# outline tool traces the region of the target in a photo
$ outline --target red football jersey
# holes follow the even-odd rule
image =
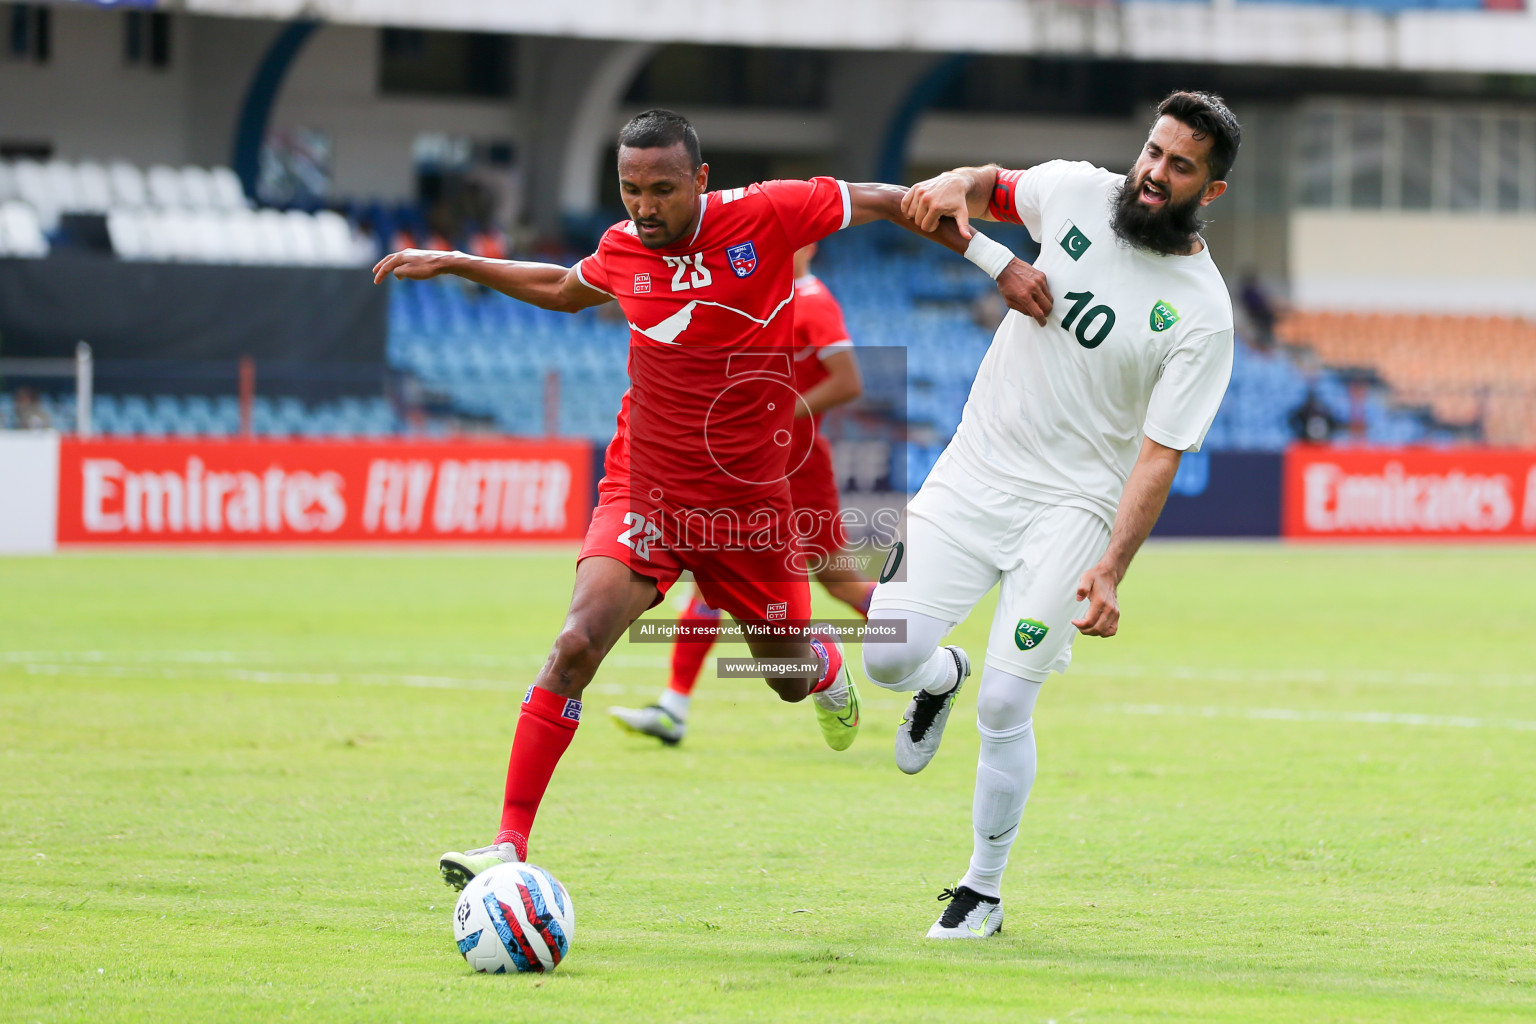
[[[711,507],[748,505],[788,488],[783,481],[792,446],[793,380],[793,252],[849,224],[852,206],[845,182],[821,176],[807,181],[773,181],[701,196],[701,218],[692,236],[661,249],[647,249],[626,220],[607,229],[595,253],[576,265],[583,282],[616,298],[630,326],[629,387],[621,407],[617,433],[608,453],[607,472],[612,482],[623,482],[640,501]]]
[[[809,274],[794,281],[796,298],[794,304],[795,388],[802,395],[829,376],[822,361],[831,352],[852,347],[840,306],[834,296],[818,278]],[[819,413],[813,418],[819,423],[823,413]]]

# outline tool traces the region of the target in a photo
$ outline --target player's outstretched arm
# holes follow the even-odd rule
[[[1008,306],[1034,319],[1043,327],[1052,308],[1052,299],[1045,275],[1030,264],[1017,258],[1005,247],[967,228],[964,235],[953,213],[933,213],[931,226],[926,226],[904,212],[910,191],[900,186],[875,183],[848,184],[852,212],[850,226],[881,219],[888,220],[958,253],[980,266],[996,281],[998,289]],[[967,169],[977,171],[975,181],[986,183],[982,196],[989,195],[996,176],[996,167]],[[955,208],[964,213],[969,210],[970,179],[966,179],[966,200]],[[981,215],[987,210],[984,198],[981,202]],[[984,173],[990,170],[991,179]]]
[[[1085,635],[1106,637],[1115,635],[1120,617],[1117,588],[1134,556],[1148,536],[1164,505],[1183,452],[1144,438],[1143,446],[1123,491],[1108,548],[1099,563],[1082,575],[1076,593],[1078,601],[1086,599],[1090,602],[1087,612],[1072,623]]]
[[[374,282],[381,283],[391,274],[398,279],[424,280],[447,274],[459,276],[535,306],[561,312],[574,312],[611,301],[612,296],[583,284],[575,269],[544,263],[490,259],[459,252],[406,249],[387,256],[374,267]]]
[[[902,212],[922,230],[931,232],[943,216],[953,218],[962,237],[969,240],[973,233],[969,223],[971,219],[991,220],[988,211],[989,199],[996,184],[999,166],[993,165],[957,168],[913,185],[902,200]]]

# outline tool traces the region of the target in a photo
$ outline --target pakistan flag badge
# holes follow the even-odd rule
[[[1159,332],[1167,330],[1179,321],[1180,315],[1176,309],[1164,301],[1159,300],[1154,305],[1151,311],[1149,320],[1152,331]]]
[[[1075,261],[1079,260],[1092,244],[1091,240],[1068,219],[1064,224],[1056,239],[1069,256]]]
[[[1047,634],[1049,627],[1037,620],[1021,618],[1017,624],[1015,632],[1015,643],[1020,650],[1027,651],[1034,649],[1043,641]]]

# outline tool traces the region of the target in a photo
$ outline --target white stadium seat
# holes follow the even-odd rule
[[[61,213],[79,209],[77,178],[74,166],[62,161],[50,161],[44,165],[55,205]]]
[[[12,200],[0,204],[0,249],[5,255],[30,258],[39,258],[48,255],[49,246],[34,209],[24,202]]]
[[[202,252],[205,260],[212,263],[229,264],[241,262],[238,239],[231,226],[229,215],[220,210],[204,210],[197,214],[200,230],[203,234]]]
[[[107,213],[107,232],[113,251],[119,258],[127,260],[139,260],[145,257],[145,240],[141,214],[136,210],[126,207],[115,207]]]
[[[371,248],[360,243],[347,219],[335,211],[304,212],[254,208],[233,171],[227,166],[210,167],[155,165],[146,171],[120,159],[109,163],[18,160],[0,164],[0,255],[45,256],[49,250],[48,233],[57,228],[61,213],[104,213],[112,251],[123,260],[303,266],[358,266],[371,257]]]
[[[149,200],[153,205],[167,209],[182,208],[185,204],[182,189],[182,179],[180,173],[174,168],[164,165],[154,165],[147,171],[146,178]]]
[[[199,248],[195,224],[190,213],[179,208],[160,211],[158,217],[166,244],[165,257],[176,262],[196,262]]]
[[[290,262],[305,265],[313,265],[322,262],[321,250],[314,219],[310,214],[299,210],[292,210],[283,215],[283,224]]]
[[[259,210],[254,219],[254,231],[258,240],[259,263],[267,264],[291,264],[299,261],[289,252],[283,214],[274,210]]]
[[[344,217],[334,211],[324,210],[314,214],[315,229],[320,255],[320,262],[334,266],[347,266],[356,264],[356,249],[350,226]]]
[[[141,169],[124,161],[114,161],[108,169],[115,206],[140,207],[148,205],[148,194],[144,175]]]
[[[81,161],[76,168],[76,210],[91,213],[106,213],[113,205],[113,198],[111,181],[106,169],[101,165],[92,161]]]
[[[250,212],[243,210],[224,212],[221,216],[222,229],[225,235],[227,257],[229,262],[243,264],[251,264],[261,262],[261,243],[256,233],[255,218]]]
[[[14,179],[16,196],[34,209],[44,231],[50,231],[57,227],[60,213],[51,178],[43,165],[35,161],[23,160],[14,164]]]
[[[182,197],[186,205],[194,209],[207,209],[215,206],[212,181],[208,171],[203,168],[195,166],[187,166],[180,169]]]
[[[239,178],[232,169],[226,166],[215,166],[209,171],[210,181],[214,203],[217,207],[228,210],[248,210],[250,205]]]
[[[172,258],[173,240],[168,233],[162,212],[146,208],[138,213],[141,258],[152,261],[165,261]]]

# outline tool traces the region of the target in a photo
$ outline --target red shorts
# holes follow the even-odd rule
[[[817,434],[806,458],[789,476],[793,509],[791,524],[809,557],[813,568],[846,546],[846,535],[840,514],[840,504],[830,444],[824,436]]]
[[[782,524],[788,517],[788,508],[765,510],[780,521],[779,542],[753,545],[735,543],[734,532],[701,549],[680,524],[685,513],[667,507],[647,508],[632,499],[627,489],[605,479],[599,486],[599,497],[578,560],[597,555],[615,558],[637,572],[655,580],[659,592],[664,595],[684,570],[692,570],[701,596],[712,607],[724,610],[741,622],[808,622],[811,614],[809,584],[799,543]]]

